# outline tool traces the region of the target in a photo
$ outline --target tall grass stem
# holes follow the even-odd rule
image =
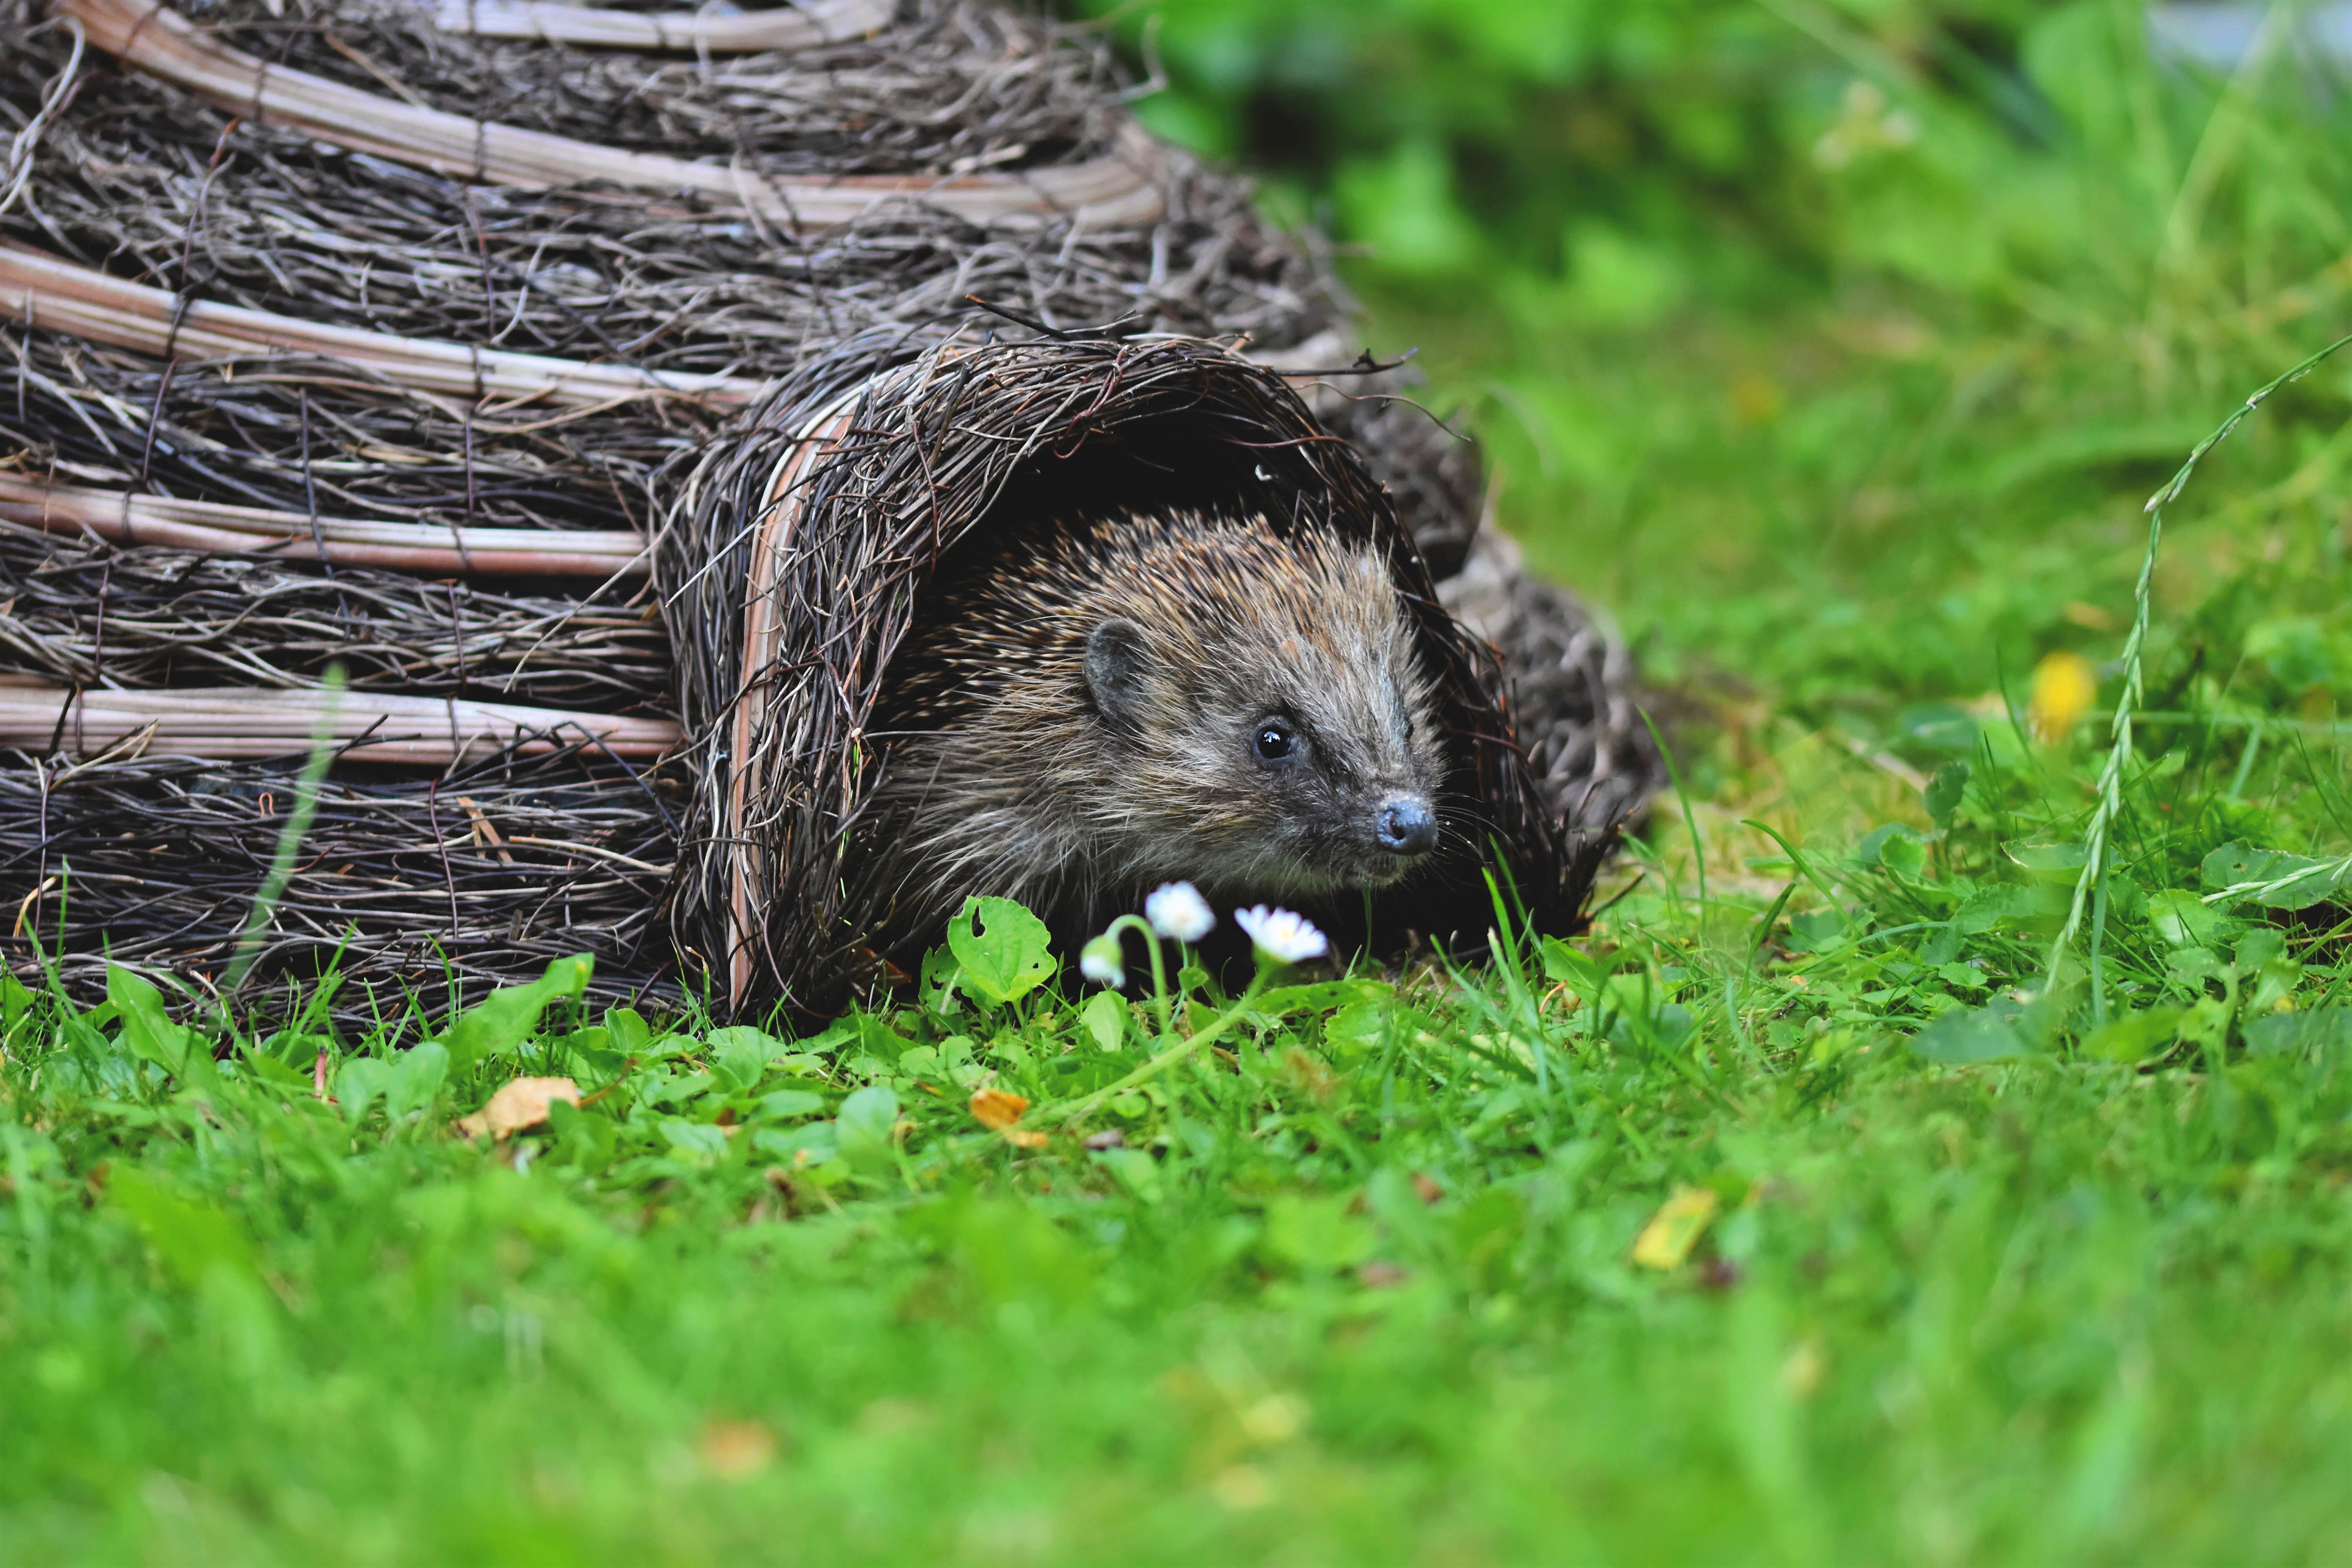
[[[297,782],[296,797],[278,836],[270,866],[257,892],[233,956],[224,974],[220,994],[224,1003],[240,988],[262,950],[264,935],[290,879],[301,846],[315,814],[320,786],[338,749],[333,737],[344,677],[340,664],[329,667],[324,682],[325,696],[314,731],[311,750]]]
[[[2067,919],[2051,950],[2043,989],[2056,986],[2061,960],[2078,939],[2095,891],[2098,894],[2093,947],[2102,945],[2111,836],[2121,813],[2123,781],[2133,753],[2133,717],[2144,691],[2144,649],[2149,623],[2153,574],[2160,552],[2165,510],[2179,499],[2204,458],[2275,393],[2305,376],[2352,342],[2349,334],[2334,341],[2254,392],[2192,450],[2170,480],[2151,497],[2144,509],[2149,520],[2147,540],[2135,590],[2134,617],[2122,657],[2124,678],[2111,725],[2111,743],[2097,781],[2097,799],[2084,834],[2085,858],[2072,896]],[[2094,1016],[2104,1016],[2104,997],[2094,984]]]
[[[1673,753],[1656,724],[1645,709],[1636,709],[1637,712],[1653,738],[1666,766],[1691,839],[1697,885],[1700,946],[1705,947],[1707,930],[1708,901],[1704,845],[1696,819],[1689,795],[1682,780]]]

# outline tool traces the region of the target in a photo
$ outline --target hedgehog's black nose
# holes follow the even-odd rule
[[[1416,795],[1400,795],[1388,797],[1378,808],[1375,822],[1375,834],[1382,848],[1399,855],[1418,855],[1433,848],[1438,838],[1438,824],[1429,803]]]

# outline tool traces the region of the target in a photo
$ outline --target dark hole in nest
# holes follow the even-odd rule
[[[1195,419],[1165,417],[1132,422],[1089,437],[1073,453],[1044,456],[1017,470],[962,548],[984,547],[1032,518],[1096,517],[1146,507],[1243,514],[1261,510],[1282,529],[1292,525],[1302,505],[1329,506],[1328,495],[1307,473],[1297,445],[1260,445],[1266,434],[1257,429],[1220,440]],[[1373,521],[1339,510],[1332,520],[1350,537],[1370,536]]]

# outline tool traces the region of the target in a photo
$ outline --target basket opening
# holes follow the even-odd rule
[[[1376,490],[1338,493],[1321,470],[1319,442],[1277,442],[1270,433],[1209,414],[1182,409],[1093,429],[1075,451],[1046,452],[1017,469],[977,522],[942,554],[914,605],[917,625],[936,609],[938,597],[997,559],[1035,552],[1046,535],[1095,520],[1145,510],[1179,510],[1267,517],[1279,534],[1307,522],[1360,541],[1386,538],[1400,554],[1411,551]],[[1331,935],[1339,951],[1398,957],[1434,941],[1450,944],[1478,935],[1494,921],[1478,851],[1485,836],[1472,821],[1412,878],[1390,889],[1287,900]],[[1467,738],[1456,737],[1444,794],[1446,809],[1475,820],[1479,789]],[[1227,917],[1203,947],[1202,957],[1237,984],[1247,977],[1249,944]],[[1076,912],[1045,910],[1066,957],[1124,907]],[[927,942],[916,940],[888,955],[911,973]]]
[[[1240,425],[1229,416],[1181,410],[1122,422],[1090,433],[1076,451],[1046,452],[1018,468],[971,532],[975,540],[999,536],[1033,518],[1097,517],[1144,508],[1172,508],[1240,515],[1262,512],[1284,531],[1303,513],[1328,520],[1348,537],[1371,537],[1376,521],[1341,506],[1309,460],[1307,446],[1277,442],[1272,432]]]

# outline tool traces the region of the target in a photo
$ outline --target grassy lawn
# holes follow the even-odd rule
[[[1170,1016],[1024,968],[1018,921],[996,910],[909,1005],[796,1041],[688,1018],[580,1012],[573,969],[478,1004],[432,1043],[402,1020],[362,1040],[311,1022],[191,1028],[128,975],[94,1012],[17,987],[0,999],[0,1560],[110,1562],[1645,1563],[2338,1561],[2352,1551],[2352,811],[2338,704],[2352,694],[2352,351],[2284,390],[2216,450],[2166,513],[2134,661],[2149,496],[2245,396],[2351,325],[2352,113],[2287,69],[2206,82],[2131,54],[2137,11],[2077,5],[2019,30],[2018,71],[2053,121],[2020,132],[1959,73],[1911,72],[1867,31],[1790,4],[1807,58],[1785,112],[1787,210],[1727,216],[1690,191],[1507,267],[1360,269],[1379,344],[1423,343],[1433,404],[1478,426],[1499,474],[1497,510],[1538,561],[1614,609],[1656,678],[1681,776],[1611,878],[1594,930],[1566,944],[1498,920],[1490,950],[1411,973],[1275,972],[1241,999],[1180,974]],[[1342,226],[1407,255],[1432,222],[1504,223],[1377,161],[1327,171]],[[517,1077],[568,1077],[583,1099],[511,1137],[457,1128]]]

